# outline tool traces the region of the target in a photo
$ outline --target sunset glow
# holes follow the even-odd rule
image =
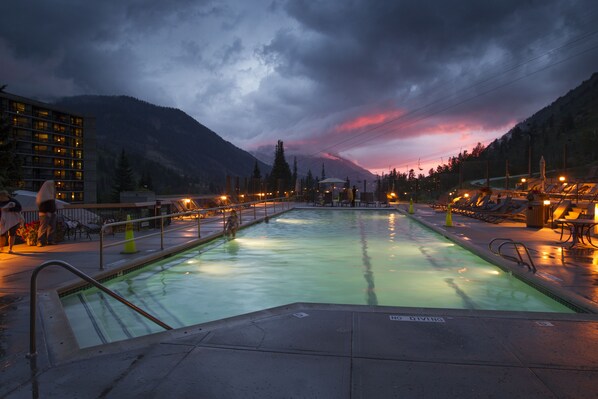
[[[338,126],[337,125],[336,131],[342,132],[355,130],[374,126],[394,119],[398,118],[404,114],[405,112],[401,110],[396,110],[382,113],[378,113],[370,115],[361,116],[357,117]]]

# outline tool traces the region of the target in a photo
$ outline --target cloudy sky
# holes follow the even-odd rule
[[[219,1],[197,0],[32,0],[3,2],[0,8],[0,81],[10,93],[50,101],[55,97],[85,94],[129,95],[155,104],[179,108],[233,144],[250,151],[265,146],[273,153],[276,141],[282,139],[288,152],[339,154],[376,173],[395,168],[402,172],[420,165],[427,170],[479,142],[486,145],[513,126],[598,72],[598,2],[591,0],[487,0],[407,0],[227,0]]]

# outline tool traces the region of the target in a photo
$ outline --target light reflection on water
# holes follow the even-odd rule
[[[434,232],[397,213],[384,211],[311,211],[296,210],[238,232],[235,241],[219,240],[164,260],[109,282],[108,286],[172,326],[179,327],[223,318],[295,302],[310,302],[423,307],[565,312],[572,311]],[[127,339],[120,323],[114,321],[114,314],[129,314],[120,304],[106,303],[93,289],[63,298],[66,312],[82,347],[99,343],[92,330],[98,330],[88,320],[90,311],[99,323],[107,340]],[[149,322],[126,323],[128,334],[133,336],[159,330]]]

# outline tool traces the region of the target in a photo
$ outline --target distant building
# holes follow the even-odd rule
[[[15,95],[0,92],[0,112],[8,114],[16,141],[16,151],[23,163],[22,169],[24,183],[23,190],[38,191],[44,181],[53,179],[56,183],[57,198],[72,203],[96,203],[96,155],[95,118],[87,118],[55,107],[51,105]]]

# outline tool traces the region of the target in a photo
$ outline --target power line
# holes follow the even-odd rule
[[[512,84],[525,78],[553,67],[590,51],[594,50],[598,46],[593,46],[585,50],[543,67],[519,77],[498,85],[473,96],[449,105],[435,111],[430,111],[410,121],[408,120],[398,126],[389,126],[398,121],[406,119],[413,116],[419,112],[455,97],[457,93],[462,93],[483,85],[533,62],[537,61],[549,55],[568,48],[574,48],[580,45],[587,43],[590,38],[598,33],[598,30],[580,34],[576,38],[516,65],[510,67],[496,75],[480,81],[458,91],[447,97],[441,98],[400,116],[387,121],[358,133],[348,138],[316,152],[308,156],[313,157],[361,137],[367,133],[387,127],[391,127],[392,130],[384,131],[374,136],[360,142],[351,144],[348,148],[352,148],[356,145],[372,140],[386,134],[394,132],[399,128],[405,127],[475,99]]]

